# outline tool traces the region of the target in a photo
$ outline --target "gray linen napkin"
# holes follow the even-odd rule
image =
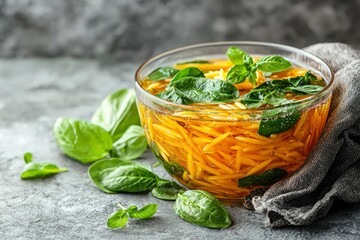
[[[323,133],[318,143],[310,154],[305,164],[289,178],[272,186],[262,197],[253,197],[252,202],[256,211],[266,213],[267,225],[274,227],[280,227],[294,225],[308,225],[327,214],[335,199],[350,203],[360,201],[360,52],[344,44],[336,43],[326,43],[313,45],[305,49],[326,61],[335,70],[335,79],[333,95],[329,117]]]

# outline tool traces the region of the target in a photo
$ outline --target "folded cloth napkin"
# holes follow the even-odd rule
[[[335,73],[335,78],[333,94],[328,120],[321,137],[318,143],[308,157],[305,164],[296,172],[286,180],[276,183],[261,197],[253,197],[252,202],[256,211],[266,213],[267,225],[274,227],[280,227],[294,225],[308,225],[327,214],[335,199],[350,203],[355,202],[360,202],[360,52],[344,44],[336,43],[326,43],[313,45],[304,49],[321,58],[333,68]]]

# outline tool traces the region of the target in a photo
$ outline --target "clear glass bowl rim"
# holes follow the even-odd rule
[[[199,48],[208,47],[242,45],[251,45],[259,47],[263,46],[285,51],[302,55],[318,62],[323,65],[330,74],[326,87],[320,92],[309,97],[292,103],[288,103],[280,106],[254,109],[239,109],[229,110],[228,112],[240,114],[261,114],[267,111],[278,110],[290,107],[295,108],[310,104],[311,106],[316,105],[311,103],[325,96],[331,92],[334,80],[334,71],[324,60],[304,50],[281,44],[265,42],[249,41],[224,41],[220,42],[213,42],[190,45],[174,49],[161,53],[150,58],[141,64],[135,72],[135,86],[137,91],[152,102],[162,106],[170,108],[174,111],[179,111],[198,112],[204,114],[214,114],[225,111],[222,109],[214,109],[210,111],[204,111],[205,108],[201,108],[200,105],[182,105],[167,101],[157,97],[149,93],[140,86],[139,81],[141,81],[140,76],[143,69],[148,65],[160,59],[181,52]],[[209,103],[212,104],[220,104],[218,103]]]

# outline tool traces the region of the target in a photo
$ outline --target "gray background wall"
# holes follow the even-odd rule
[[[337,1],[333,0],[327,1],[263,0],[120,0],[0,0],[0,57],[39,56],[53,57],[60,56],[91,57],[101,57],[112,56],[124,60],[141,61],[156,53],[176,47],[195,43],[228,40],[250,40],[276,42],[301,47],[317,42],[338,41],[350,44],[356,48],[360,47],[360,0]]]

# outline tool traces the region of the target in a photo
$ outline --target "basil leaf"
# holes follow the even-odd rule
[[[110,228],[114,229],[118,228],[122,228],[126,225],[128,221],[128,216],[127,218],[126,211],[121,209],[115,212],[108,217],[107,226]]]
[[[272,55],[271,56],[267,56],[263,57],[258,61],[256,62],[257,66],[257,69],[263,72],[277,72],[285,70],[291,67],[291,63],[287,60],[280,56]]]
[[[232,63],[240,65],[245,63],[245,59],[249,59],[249,57],[251,58],[248,54],[239,48],[232,46],[233,47],[229,47],[226,53],[229,58],[230,59]]]
[[[268,137],[272,134],[276,134],[279,133],[284,132],[290,129],[296,124],[299,119],[301,115],[300,111],[294,108],[288,108],[290,109],[286,109],[276,110],[271,113],[263,114],[261,122],[259,127],[258,134],[264,136]]]
[[[156,187],[151,192],[153,196],[159,199],[166,200],[176,200],[179,193],[181,194],[182,193],[186,191],[187,190],[176,183],[176,182],[164,180],[160,180],[162,181],[159,181]]]
[[[157,95],[159,97],[165,100],[174,102],[180,104],[202,103],[223,102],[233,100],[239,98],[239,93],[235,86],[228,82],[221,80],[203,78],[185,77],[174,82],[170,82],[168,89],[161,93]]]
[[[131,218],[142,219],[146,219],[150,218],[156,213],[158,206],[157,204],[150,204],[146,205],[138,210],[136,206],[132,206],[129,208],[128,208],[127,212]]]
[[[128,192],[141,192],[150,190],[155,187],[158,180],[157,176],[148,170],[146,166],[132,161],[122,161],[116,158],[106,159],[98,161],[91,165],[88,170],[88,174],[93,183],[101,190],[107,193]]]
[[[59,118],[55,123],[53,131],[54,131],[54,135],[58,145],[61,148],[65,155],[69,156],[83,163],[93,162],[100,159],[107,157],[109,154],[109,152],[112,148],[112,140],[110,135],[102,127],[98,126],[86,121],[77,120],[66,118]]]
[[[24,159],[25,163],[29,163],[32,162],[33,155],[31,154],[33,153],[27,152],[24,154]]]
[[[189,190],[179,195],[174,204],[173,208],[176,214],[184,220],[193,224],[205,227],[214,228],[223,228],[227,227],[231,225],[231,221],[230,214],[221,202],[208,192],[201,190]]]
[[[181,79],[185,77],[205,77],[204,73],[199,69],[195,67],[189,67],[180,71],[176,74],[172,80],[173,83],[175,81]]]
[[[323,86],[315,85],[303,85],[305,86],[289,87],[288,86],[288,90],[299,95],[300,94],[307,94],[311,95],[316,94],[322,91],[324,88]]]
[[[244,82],[249,75],[250,74],[245,65],[234,65],[229,71],[227,75],[227,76],[226,80],[231,83],[234,84],[236,84]]]
[[[173,76],[180,71],[171,67],[160,67],[152,71],[148,76],[149,80],[154,81],[162,80],[168,78],[172,77]]]
[[[109,132],[114,142],[119,139],[129,126],[134,125],[140,125],[140,120],[137,109],[135,93],[133,89],[122,89],[111,94],[104,99],[101,104],[92,117],[91,122],[95,124],[100,126]]]
[[[176,65],[180,65],[191,64],[205,64],[210,63],[209,61],[205,60],[193,60],[191,61],[176,63]]]
[[[238,186],[241,187],[250,187],[259,185],[260,186],[269,186],[273,184],[288,174],[285,170],[278,168],[275,168],[268,170],[258,175],[253,175],[239,179],[238,182]]]
[[[44,178],[55,174],[58,173],[67,171],[67,169],[65,168],[59,168],[57,165],[49,163],[41,162],[32,162],[32,153],[28,152],[24,154],[24,159],[25,163],[27,163],[24,169],[20,175],[21,179],[33,179]]]
[[[117,157],[121,159],[122,160],[130,160],[135,159],[141,156],[147,148],[147,141],[145,137],[144,131],[142,127],[135,125],[131,125],[125,132],[113,145],[112,153],[112,157]]]

